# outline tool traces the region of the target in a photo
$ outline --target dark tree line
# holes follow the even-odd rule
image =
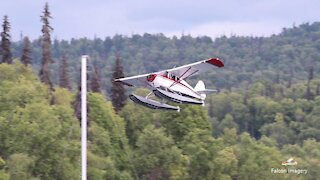
[[[71,82],[72,87],[77,87],[79,57],[85,52],[90,55],[99,68],[101,76],[101,87],[103,92],[111,88],[110,80],[112,77],[114,59],[117,53],[121,54],[122,60],[125,65],[123,71],[128,75],[132,75],[156,71],[192,62],[210,57],[218,57],[226,62],[226,69],[219,71],[212,71],[205,75],[200,74],[200,78],[203,79],[207,86],[225,88],[230,90],[236,88],[243,89],[247,86],[258,80],[264,80],[279,84],[284,84],[288,87],[301,80],[307,80],[309,72],[308,66],[312,65],[314,68],[314,76],[319,77],[319,60],[320,54],[318,50],[318,43],[320,28],[320,23],[316,23],[310,24],[306,23],[296,27],[284,29],[282,33],[269,37],[248,37],[234,36],[230,37],[222,36],[213,40],[209,37],[192,37],[188,35],[170,38],[160,34],[150,34],[146,33],[142,35],[136,34],[129,36],[117,35],[103,39],[98,38],[92,39],[85,38],[66,40],[54,40],[52,48],[52,55],[53,59],[60,59],[63,53],[67,55],[70,72]],[[39,46],[38,40],[33,40],[31,46],[33,51],[32,58],[35,67],[41,66],[41,46]],[[21,49],[19,43],[13,43],[15,57],[21,56],[17,49]],[[59,80],[59,76],[51,76],[52,83],[58,84]],[[57,66],[51,66],[53,72],[58,72]],[[111,98],[110,91],[106,95]],[[190,83],[195,83],[193,78]]]

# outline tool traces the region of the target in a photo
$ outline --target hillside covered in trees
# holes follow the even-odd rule
[[[77,98],[77,83],[79,79],[80,55],[89,54],[91,58],[92,72],[98,66],[102,83],[103,93],[93,92],[88,93],[89,118],[90,122],[88,132],[88,179],[243,179],[318,179],[320,175],[320,76],[320,23],[312,23],[286,29],[280,34],[269,37],[221,37],[213,40],[208,37],[193,37],[186,35],[170,38],[160,34],[133,35],[129,37],[117,35],[103,39],[91,39],[53,40],[51,50],[54,63],[49,66],[55,90],[50,92],[51,87],[36,76],[41,64],[41,40],[34,40],[30,42],[32,66],[19,63],[24,42],[12,42],[12,54],[14,63],[0,63],[0,179],[80,179],[80,125],[75,115],[74,102]],[[114,63],[117,55],[121,56],[125,75],[130,75],[160,70],[211,57],[220,57],[225,63],[225,68],[195,77],[203,79],[207,86],[219,88],[222,92],[209,96],[205,107],[189,105],[183,105],[181,113],[150,110],[127,101],[123,109],[116,113],[110,100],[110,89]],[[271,174],[271,168],[284,168],[280,163],[292,157],[298,162],[297,168],[308,170],[307,174]],[[61,60],[69,62],[68,70],[72,77],[71,88],[59,86],[59,65]],[[145,89],[136,89],[136,93],[144,93]]]
[[[91,56],[92,64],[100,68],[106,91],[110,88],[110,78],[112,74],[112,69],[117,53],[121,56],[124,66],[124,72],[126,76],[156,71],[212,57],[220,57],[225,63],[225,68],[218,72],[214,72],[201,76],[209,86],[230,89],[239,87],[244,88],[256,81],[266,81],[266,83],[272,83],[276,82],[290,87],[291,84],[300,80],[307,80],[310,70],[313,69],[315,75],[319,77],[319,60],[320,56],[319,51],[320,22],[311,24],[306,23],[296,27],[288,28],[284,28],[282,33],[268,37],[240,37],[236,36],[228,37],[223,36],[215,39],[206,36],[194,38],[188,35],[183,35],[179,38],[175,37],[169,38],[161,34],[146,34],[142,35],[134,34],[130,37],[119,35],[112,37],[89,39],[86,38],[66,40],[53,40],[52,47],[52,55],[55,62],[52,66],[53,79],[57,85],[58,77],[58,65],[63,55],[66,55],[74,81],[72,87],[76,87],[79,70],[80,55],[87,54]],[[33,40],[30,45],[32,52],[32,60],[35,68],[39,69],[41,58],[41,40]],[[13,44],[13,57],[20,57],[22,51],[23,45],[22,40]]]

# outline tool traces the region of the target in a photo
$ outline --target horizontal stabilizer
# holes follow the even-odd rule
[[[214,93],[218,93],[220,91],[211,89],[206,89],[205,86],[204,82],[201,80],[200,79],[194,88],[194,90],[200,94],[202,95],[200,96],[204,99],[206,98],[206,94]]]
[[[205,90],[195,91],[202,94],[203,93],[207,94],[214,93],[219,93],[219,90],[209,89],[203,89]]]

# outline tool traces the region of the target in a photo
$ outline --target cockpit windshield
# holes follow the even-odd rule
[[[167,70],[164,75],[167,77],[176,81],[179,81],[179,77],[174,74],[171,73],[170,74]]]

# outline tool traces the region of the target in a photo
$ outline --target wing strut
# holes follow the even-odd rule
[[[179,77],[179,79],[180,80],[176,81],[169,86],[171,87],[175,85],[181,81],[184,79],[182,79],[180,79],[180,77],[181,77],[188,71],[192,68],[190,67],[191,68],[187,68],[189,69],[185,71],[185,73],[184,73]],[[185,79],[191,76],[199,71],[200,70],[197,70],[193,72],[186,77],[184,78]]]

